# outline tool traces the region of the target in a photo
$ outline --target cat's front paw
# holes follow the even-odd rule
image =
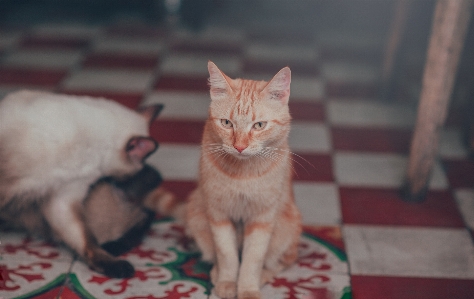
[[[214,290],[217,296],[224,299],[231,299],[236,297],[237,289],[236,283],[232,281],[220,281],[215,284]]]
[[[260,291],[243,291],[238,293],[238,299],[261,299],[261,296]]]
[[[133,276],[135,272],[133,265],[131,265],[128,261],[122,260],[118,260],[114,261],[107,261],[101,262],[101,268],[102,268],[105,275],[114,278],[128,278]]]

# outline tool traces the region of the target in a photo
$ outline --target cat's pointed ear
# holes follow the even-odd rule
[[[144,116],[150,125],[156,118],[160,113],[164,107],[164,105],[162,104],[155,104],[149,106],[139,107],[137,110],[137,112]]]
[[[287,104],[289,99],[290,94],[291,72],[290,67],[285,67],[279,71],[272,79],[267,85],[264,89],[263,92],[267,93],[271,99],[278,100],[284,104]]]
[[[127,143],[125,151],[129,160],[134,163],[138,163],[142,162],[142,161],[156,150],[159,144],[150,137],[132,137]]]
[[[208,69],[210,77],[209,76],[210,94],[212,100],[220,99],[227,96],[227,95],[232,89],[229,83],[231,79],[222,72],[212,61],[208,61]]]

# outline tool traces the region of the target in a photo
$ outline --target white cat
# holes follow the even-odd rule
[[[32,211],[32,207],[36,207],[55,236],[74,250],[95,270],[114,277],[128,277],[134,274],[133,266],[126,261],[115,258],[102,249],[84,221],[83,202],[88,193],[89,187],[101,177],[112,177],[119,180],[132,176],[143,168],[144,159],[156,150],[157,143],[149,137],[148,126],[163,107],[158,105],[145,108],[135,112],[112,101],[95,98],[64,95],[35,91],[20,91],[7,95],[0,103],[0,214],[9,217],[21,215],[22,211]]]

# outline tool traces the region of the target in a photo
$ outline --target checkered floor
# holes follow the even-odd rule
[[[332,298],[377,299],[472,298],[474,293],[474,249],[472,238],[474,227],[474,165],[461,141],[459,122],[453,116],[442,131],[439,157],[431,179],[427,200],[420,204],[405,203],[399,197],[398,192],[404,178],[409,144],[417,108],[411,101],[381,101],[377,96],[377,79],[385,35],[308,29],[307,22],[292,19],[284,23],[266,18],[242,26],[221,18],[197,33],[171,27],[145,25],[137,22],[99,25],[63,25],[47,24],[18,28],[0,29],[0,95],[22,88],[44,89],[71,94],[83,94],[107,97],[132,108],[149,103],[165,103],[165,109],[150,130],[161,147],[148,161],[161,171],[170,190],[183,197],[194,187],[198,169],[199,144],[208,108],[207,61],[212,60],[229,76],[269,80],[282,66],[289,65],[292,70],[290,109],[293,119],[290,144],[297,160],[294,185],[297,204],[301,209],[306,227],[301,243],[300,258],[296,266],[264,288],[264,298]],[[133,279],[109,279],[92,272],[74,258],[68,249],[25,238],[22,234],[0,233],[0,298],[168,298],[210,298],[206,268],[193,253],[183,253],[178,244],[180,228],[168,221],[158,221],[141,246],[125,256],[138,268]]]

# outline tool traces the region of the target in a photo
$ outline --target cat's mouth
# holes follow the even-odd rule
[[[243,152],[235,151],[233,151],[231,154],[235,157],[239,159],[244,160],[248,159],[254,156],[254,154],[250,152],[241,151]]]

